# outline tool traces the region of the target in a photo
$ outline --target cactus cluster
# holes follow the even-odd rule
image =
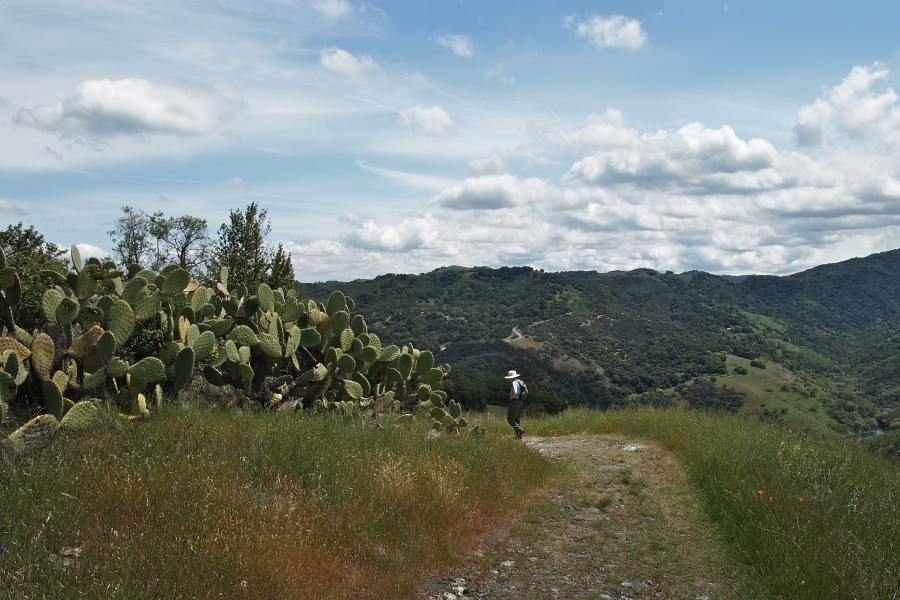
[[[207,381],[218,386],[231,386],[242,391],[245,396],[267,407],[332,410],[347,416],[401,412],[412,414],[425,402],[434,407],[446,407],[446,393],[440,390],[442,381],[450,366],[436,367],[431,351],[420,351],[409,345],[401,349],[395,345],[383,346],[377,335],[369,330],[362,315],[354,315],[354,301],[335,291],[324,304],[305,300],[294,291],[274,290],[262,283],[253,296],[240,286],[230,291],[227,285],[227,272],[223,271],[214,290],[195,289],[191,302],[193,313],[186,311],[179,330],[187,347],[199,345],[202,356],[198,362]]]
[[[0,343],[0,397],[9,405],[15,399],[25,406],[40,405],[58,422],[63,422],[78,400],[91,394],[111,391],[124,415],[132,418],[149,414],[145,397],[146,388],[165,377],[164,365],[157,357],[148,356],[130,365],[121,355],[137,323],[157,319],[177,300],[190,280],[188,273],[182,269],[174,268],[159,274],[134,268],[127,282],[112,262],[101,262],[93,257],[83,264],[77,249],[73,245],[71,255],[74,271],[66,275],[49,270],[42,273],[54,284],[42,295],[41,308],[46,322],[38,331],[28,332],[16,326],[11,313],[2,319]],[[18,283],[18,276],[4,267],[0,283]],[[2,301],[9,309],[16,304],[7,294]],[[54,429],[43,420],[43,425],[26,424],[43,430]]]
[[[131,264],[126,274],[110,263],[92,258],[83,263],[75,246],[71,247],[72,273],[43,272],[54,285],[43,293],[41,307],[47,323],[32,333],[16,327],[12,311],[22,294],[16,269],[7,267],[0,251],[0,421],[9,404],[39,405],[47,412],[16,431],[14,442],[20,447],[62,426],[80,426],[91,412],[81,400],[89,395],[114,398],[123,417],[133,419],[149,416],[148,397],[161,401],[164,389],[177,395],[199,372],[210,385],[231,387],[261,407],[330,410],[350,417],[404,412],[404,420],[425,413],[436,428],[454,433],[467,426],[458,404],[449,400],[440,386],[450,366],[436,366],[433,353],[412,347],[384,346],[360,314],[354,315],[354,301],[337,291],[324,304],[305,299],[294,290],[272,289],[264,283],[252,291],[239,284],[229,289],[227,269],[223,268],[214,286],[200,285],[182,268],[172,265],[157,273]],[[137,329],[150,340],[141,357],[128,352],[128,344]]]

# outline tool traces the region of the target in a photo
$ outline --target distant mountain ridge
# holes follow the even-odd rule
[[[777,405],[781,414],[810,417],[838,430],[864,430],[900,421],[900,283],[900,249],[822,266],[789,276],[719,276],[699,271],[677,274],[646,269],[600,273],[588,271],[550,273],[528,267],[444,267],[421,275],[387,274],[370,280],[298,284],[300,292],[321,301],[337,288],[352,297],[374,331],[391,342],[430,349],[453,367],[458,379],[488,380],[512,367],[529,374],[530,380],[574,403],[608,406],[639,402],[688,402],[697,379],[728,379],[737,388],[750,386],[751,376],[742,378],[743,360],[782,366],[792,379],[777,390],[760,391],[753,410],[768,418]],[[525,333],[525,338],[506,340],[515,326]]]

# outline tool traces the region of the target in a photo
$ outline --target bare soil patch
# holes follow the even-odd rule
[[[671,454],[652,442],[637,441],[614,435],[573,435],[554,437],[526,437],[526,443],[536,451],[563,464],[563,472],[550,487],[535,494],[525,515],[514,515],[485,536],[485,541],[460,565],[446,572],[428,576],[414,598],[447,600],[475,598],[535,600],[552,599],[655,599],[728,600],[748,597],[739,588],[744,568],[731,561],[706,521],[688,485],[686,474]]]

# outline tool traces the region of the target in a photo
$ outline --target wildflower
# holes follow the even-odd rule
[[[764,494],[764,490],[759,490],[756,492],[760,495],[763,495]]]
[[[798,497],[798,501],[800,502],[804,502],[804,498],[802,497]]]
[[[774,502],[774,500],[772,496],[769,496],[769,501],[770,503]]]
[[[8,547],[6,546],[0,546],[0,553],[4,553],[8,552]]]

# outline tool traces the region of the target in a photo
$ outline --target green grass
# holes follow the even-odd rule
[[[120,423],[111,417],[89,433],[57,435],[51,445],[0,472],[0,598],[201,598],[216,597],[269,598],[399,598],[409,595],[424,571],[461,556],[490,523],[525,502],[523,491],[541,484],[551,472],[548,463],[507,436],[426,439],[424,429],[386,426],[385,430],[346,424],[337,419],[289,414],[243,414],[165,407],[151,423]]]
[[[838,426],[822,407],[819,398],[805,398],[799,393],[782,390],[782,384],[793,384],[802,388],[804,384],[792,373],[780,364],[768,361],[765,370],[750,366],[751,360],[732,355],[727,355],[727,363],[728,375],[718,376],[717,384],[726,386],[746,395],[742,412],[752,415],[759,415],[766,409],[778,413],[780,419],[790,427],[805,428],[824,433],[835,433],[833,426]],[[740,366],[748,370],[746,375],[734,374],[734,368]]]
[[[737,559],[751,566],[758,577],[757,584],[763,597],[818,600],[829,599],[900,599],[900,482],[897,463],[866,452],[861,445],[811,434],[796,434],[784,428],[737,417],[682,411],[641,410],[602,413],[586,410],[571,410],[561,416],[529,421],[523,425],[535,434],[566,430],[576,433],[616,432],[659,441],[673,451],[686,468],[706,511]]]
[[[526,502],[526,491],[546,482],[554,467],[514,439],[501,411],[478,417],[488,436],[427,439],[422,428],[350,426],[337,419],[289,414],[246,414],[168,407],[149,423],[126,423],[107,416],[90,432],[60,434],[44,449],[0,471],[0,598],[401,598],[409,595],[425,573],[457,559],[494,523]],[[620,411],[603,413],[582,409],[522,423],[530,435],[612,432],[657,441],[672,450],[685,467],[704,509],[737,560],[751,567],[760,597],[806,600],[900,598],[900,484],[896,462],[866,452],[860,444],[806,434],[744,418],[685,411]],[[620,476],[632,497],[651,499],[654,487],[624,471]]]

